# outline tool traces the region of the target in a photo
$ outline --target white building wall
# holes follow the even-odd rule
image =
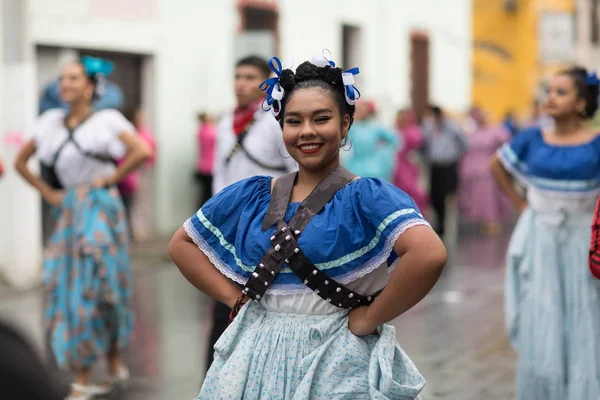
[[[428,33],[430,38],[430,98],[445,108],[462,111],[470,105],[471,78],[471,0],[424,0],[417,2],[405,0],[384,0],[365,2],[361,0],[330,1],[316,0],[283,0],[282,4],[280,29],[282,54],[283,58],[294,56],[298,63],[320,53],[322,48],[329,48],[336,62],[341,62],[342,52],[342,24],[360,26],[362,33],[362,56],[359,64],[361,80],[359,88],[364,97],[376,99],[381,109],[382,117],[391,123],[394,111],[410,104],[410,33],[415,30],[422,30]],[[349,69],[355,65],[342,66]]]
[[[165,234],[177,229],[195,208],[196,186],[192,176],[196,147],[196,113],[201,110],[219,114],[231,110],[234,105],[233,82],[235,47],[239,18],[235,0],[21,0],[27,2],[27,14],[24,18],[28,34],[28,49],[32,52],[37,44],[69,48],[85,48],[147,55],[142,71],[143,87],[142,99],[159,146],[159,158],[156,168],[155,219],[159,233]],[[430,34],[430,98],[445,107],[460,110],[469,106],[471,85],[470,46],[471,13],[469,0],[423,0],[416,2],[405,0],[279,0],[279,58],[294,57],[297,64],[320,53],[323,48],[329,49],[337,62],[342,63],[342,24],[361,27],[361,40],[357,65],[362,69],[357,83],[364,96],[378,101],[383,119],[391,123],[394,111],[409,104],[410,34],[413,29],[423,29]],[[16,228],[6,225],[29,218],[31,222],[21,229],[38,238],[40,226],[30,219],[39,219],[39,198],[15,176],[8,176],[0,185],[0,265],[9,263],[6,247]],[[19,122],[19,129],[30,134],[37,105],[37,87],[35,66],[30,60],[22,66],[25,91],[21,116],[29,122]],[[7,220],[8,193],[16,189],[29,200],[20,204],[19,213]],[[30,263],[39,262],[41,251],[38,239],[28,244]],[[6,86],[7,71],[4,66],[0,80]],[[0,122],[2,129],[7,131],[6,123]]]
[[[0,103],[1,115],[0,126],[2,130],[0,146],[3,150],[0,154],[7,170],[0,183],[0,261],[0,274],[10,284],[17,287],[26,287],[37,284],[40,278],[41,244],[41,224],[39,196],[18,176],[12,167],[19,147],[17,142],[7,140],[13,138],[27,140],[33,128],[35,113],[35,104],[36,90],[34,58],[31,46],[27,21],[28,4],[19,0],[1,0],[0,5],[2,12],[2,54],[0,66],[0,79],[2,86],[0,93]],[[35,168],[33,161],[31,166]]]

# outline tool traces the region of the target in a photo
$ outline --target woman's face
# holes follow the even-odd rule
[[[558,119],[568,117],[581,112],[585,110],[585,100],[579,97],[572,78],[566,75],[562,74],[554,77],[550,82],[543,105],[544,106],[544,110],[551,118]]]
[[[60,79],[59,90],[61,98],[65,102],[70,104],[82,101],[91,102],[93,95],[94,87],[93,83],[89,80],[84,71],[84,67],[78,63],[73,63],[66,66],[62,71]]]
[[[339,164],[339,152],[342,138],[347,137],[350,124],[350,117],[346,115],[342,118],[338,107],[333,98],[333,94],[322,88],[314,87],[296,90],[286,104],[283,119],[283,140],[287,150],[298,164],[300,169],[316,172],[333,168]]]

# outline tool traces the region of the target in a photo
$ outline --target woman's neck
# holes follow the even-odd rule
[[[337,167],[340,165],[339,159],[326,168],[319,170],[308,170],[300,168],[298,172],[297,185],[307,188],[313,189],[328,175]]]
[[[72,103],[70,106],[69,119],[72,121],[78,121],[78,122],[82,120],[90,114],[92,110],[91,104],[86,102],[78,102],[76,103]]]
[[[566,117],[562,119],[555,120],[555,124],[554,133],[557,135],[566,135],[571,134],[580,130],[583,126],[582,119],[578,116],[569,116],[571,117]]]

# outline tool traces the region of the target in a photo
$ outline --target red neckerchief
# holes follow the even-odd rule
[[[244,132],[249,123],[252,121],[256,112],[261,105],[263,98],[255,101],[245,108],[236,107],[234,111],[233,118],[233,126],[236,136],[238,136],[243,132]]]

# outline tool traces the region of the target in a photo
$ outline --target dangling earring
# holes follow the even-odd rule
[[[586,110],[585,109],[580,111],[579,112],[579,116],[583,118],[586,118],[587,114]]]
[[[345,151],[350,151],[352,147],[352,142],[350,137],[348,136],[350,135],[345,135],[341,142],[340,148]],[[348,144],[349,142],[349,145],[346,149],[346,147]]]
[[[291,155],[288,155],[287,157],[282,154],[281,150],[281,146],[282,146],[284,142],[282,141],[279,146],[278,151],[279,149],[279,153],[282,158],[287,159],[291,158]]]

